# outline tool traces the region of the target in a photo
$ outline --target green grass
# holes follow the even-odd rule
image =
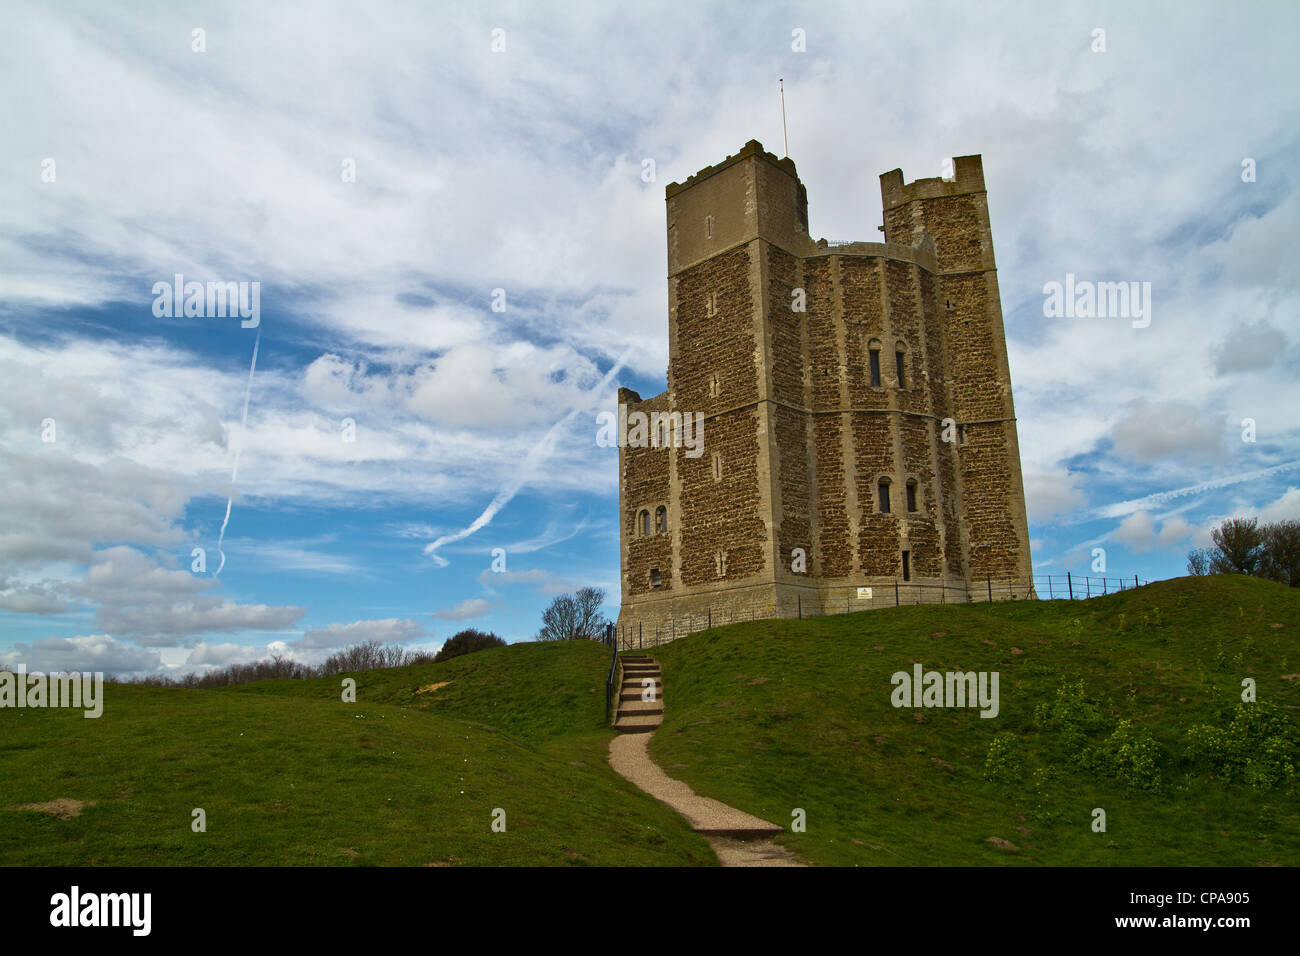
[[[649,746],[659,765],[700,792],[789,828],[795,807],[806,811],[806,833],[787,833],[778,840],[815,863],[837,865],[1243,865],[1300,863],[1300,806],[1293,788],[1258,789],[1224,779],[1189,757],[1186,730],[1194,724],[1219,724],[1240,698],[1242,677],[1255,678],[1260,702],[1277,707],[1296,727],[1300,680],[1283,678],[1300,670],[1300,591],[1244,577],[1183,578],[1096,600],[908,607],[799,621],[763,621],[718,628],[655,649],[665,681],[665,722]],[[1121,718],[1159,743],[1160,786],[1152,792],[1133,788],[1134,779],[1087,769],[1061,734],[1035,721],[1035,707],[1054,701],[1058,687],[1081,680],[1101,722],[1085,738],[1099,746]],[[1000,672],[1000,716],[984,720],[976,710],[893,708],[891,674],[911,670],[915,660],[928,669]],[[990,741],[997,732],[1014,736],[1024,769],[995,784],[984,777]],[[1092,832],[1092,810],[1106,810],[1106,833]],[[1010,841],[1017,849],[1001,849],[988,838]]]
[[[0,710],[0,865],[417,865],[441,863],[480,865],[695,865],[716,863],[709,848],[678,816],[613,773],[605,758],[611,733],[603,724],[606,648],[586,641],[553,645],[525,644],[490,650],[440,664],[357,674],[357,703],[341,701],[341,678],[270,682],[210,691],[107,685],[104,716],[88,721],[78,710]],[[13,806],[64,798],[93,802],[68,821]],[[191,832],[191,810],[206,811],[207,832]],[[494,809],[505,809],[506,832],[492,832]],[[452,681],[432,694],[417,694],[419,686]]]
[[[666,716],[649,749],[666,771],[703,793],[789,828],[795,807],[806,812],[807,830],[778,838],[806,859],[818,864],[1293,865],[1300,861],[1300,806],[1293,785],[1256,789],[1209,766],[1189,750],[1189,727],[1225,724],[1247,676],[1257,680],[1259,701],[1297,724],[1300,699],[1300,592],[1241,576],[1174,580],[1089,602],[906,607],[804,621],[755,622],[714,629],[653,650],[665,674]],[[341,700],[341,678],[268,682],[209,691],[107,685],[104,717],[92,721],[71,710],[0,709],[0,865],[366,865],[481,864],[712,865],[710,848],[674,813],[634,788],[608,768],[603,693],[608,651],[598,643],[574,642],[500,647],[437,664],[356,674],[357,702]],[[1000,716],[981,719],[977,710],[893,708],[890,676],[916,660],[927,670],[999,671]],[[1159,786],[1139,789],[1149,776],[1089,765],[1079,747],[1101,747],[1121,719],[1156,743]],[[1075,738],[1035,713],[1080,681],[1087,700],[1067,713],[1089,717]],[[1013,742],[1021,768],[993,781],[986,778],[986,760],[994,735]],[[88,802],[79,817],[64,820],[14,806],[64,798]],[[206,810],[207,833],[191,832],[191,810]],[[1107,811],[1106,833],[1090,829],[1096,806]],[[495,807],[506,811],[506,833],[490,829]]]

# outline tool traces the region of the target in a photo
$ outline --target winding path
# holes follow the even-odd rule
[[[658,664],[647,655],[622,656],[623,679],[615,728],[621,733],[610,742],[609,761],[614,770],[644,791],[677,811],[709,842],[723,866],[805,866],[791,851],[773,842],[773,836],[784,832],[781,827],[694,792],[690,786],[667,775],[648,755],[648,740],[663,722],[662,676]]]

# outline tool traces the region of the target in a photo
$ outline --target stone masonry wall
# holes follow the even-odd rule
[[[886,242],[829,245],[808,237],[807,196],[790,160],[777,158],[752,141],[735,155],[668,189],[670,361],[667,391],[637,408],[706,413],[703,455],[688,459],[685,449],[624,449],[620,456],[624,576],[620,636],[645,641],[669,639],[726,619],[829,613],[918,601],[1005,599],[1032,595],[1017,439],[982,169],[979,157],[957,157],[952,180],[924,179],[907,185],[897,169],[881,177]],[[667,534],[640,535],[636,514],[665,504],[671,517]],[[867,350],[876,341],[880,350],[880,385],[871,385]],[[788,567],[795,548],[807,552],[807,574],[795,574]],[[890,480],[891,513],[880,513],[877,485]],[[944,418],[961,425],[957,442],[941,440]],[[791,311],[792,290],[804,289],[806,312]],[[907,482],[916,483],[916,512],[907,511]],[[908,551],[911,581],[902,582],[902,551]],[[983,577],[1021,582],[988,589]],[[651,568],[660,571],[662,588],[649,587]],[[897,351],[903,352],[903,382],[897,372]]]

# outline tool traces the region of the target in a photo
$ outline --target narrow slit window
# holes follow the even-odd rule
[[[722,477],[722,461],[720,453],[715,452],[712,457],[712,475],[714,481],[720,481]]]
[[[638,516],[638,522],[640,533],[644,536],[650,535],[650,517],[648,511],[642,510]]]
[[[906,388],[905,363],[905,357],[903,351],[896,351],[896,364],[898,384],[900,388]]]
[[[869,352],[870,376],[871,386],[878,387],[881,385],[880,349],[872,348]]]
[[[886,480],[881,480],[878,484],[878,493],[879,511],[883,514],[887,514],[891,512],[890,503],[890,483]]]
[[[906,486],[906,503],[908,512],[915,512],[918,510],[917,503],[917,482],[914,480],[909,480]]]
[[[667,512],[665,506],[659,506],[656,511],[655,518],[655,532],[659,535],[667,532]]]
[[[705,224],[706,238],[712,238],[712,231],[713,217],[710,215],[705,217]]]
[[[910,580],[910,551],[902,551],[902,577],[905,582]]]
[[[658,568],[652,568],[650,571],[650,587],[657,589],[662,587],[662,576]]]

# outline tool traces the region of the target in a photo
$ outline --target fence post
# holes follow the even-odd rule
[[[992,603],[991,580],[991,576],[986,575],[986,582],[988,593],[988,599],[989,603]]]
[[[1069,597],[1070,600],[1073,600],[1072,582],[1071,573],[1067,571],[1067,585]]]
[[[797,596],[797,606],[798,620],[802,620],[801,601],[801,596]]]
[[[896,602],[896,607],[899,606],[898,581],[897,582],[897,577],[894,582],[894,586]]]
[[[1139,587],[1138,581],[1138,577],[1135,573],[1134,579],[1135,577],[1135,588]]]

